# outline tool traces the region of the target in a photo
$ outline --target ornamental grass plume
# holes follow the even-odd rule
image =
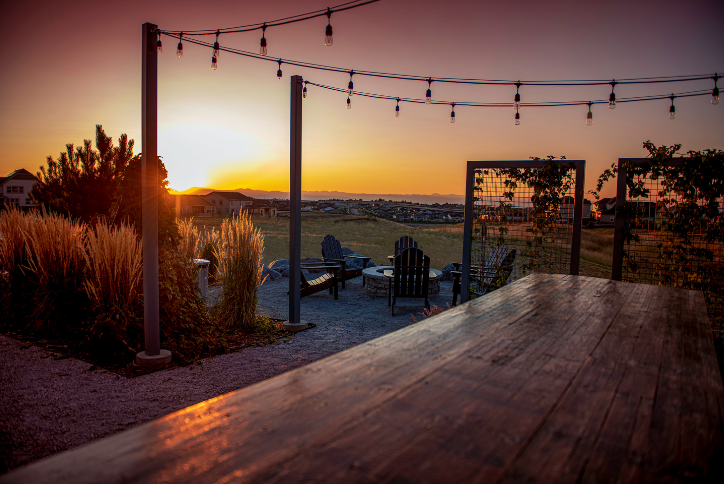
[[[27,325],[31,330],[58,335],[66,334],[72,326],[82,320],[87,301],[83,286],[85,267],[83,256],[86,233],[86,225],[51,213],[33,212],[26,215],[27,221],[25,242],[27,261],[27,273],[30,283],[34,285],[33,306]]]
[[[2,324],[16,324],[22,321],[24,314],[24,306],[30,306],[23,294],[24,280],[24,270],[27,264],[26,239],[30,219],[14,207],[0,212],[0,302],[2,306],[10,309],[1,313]]]
[[[101,339],[124,343],[124,347],[129,347],[127,332],[129,324],[141,323],[143,303],[142,298],[142,255],[141,244],[132,227],[125,224],[113,228],[105,223],[98,223],[94,230],[89,230],[83,255],[87,268],[87,278],[84,283],[84,289],[89,297],[92,316],[89,321],[90,334]]]
[[[263,283],[261,262],[264,248],[264,238],[259,229],[254,227],[250,214],[246,213],[222,222],[218,246],[214,252],[218,261],[218,276],[223,284],[221,300],[219,304],[219,315],[221,323],[227,327],[248,331],[253,328],[256,318],[256,311],[258,287]]]
[[[193,223],[191,218],[179,222],[178,225],[180,240],[178,250],[184,260],[190,261],[195,258],[197,258],[199,246],[199,232]]]

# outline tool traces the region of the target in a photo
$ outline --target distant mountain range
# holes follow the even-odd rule
[[[430,195],[418,194],[374,194],[354,193],[334,191],[302,191],[302,200],[351,199],[374,200],[380,199],[396,201],[404,201],[429,204],[438,203],[464,203],[464,195],[447,194],[447,195],[434,193]],[[243,188],[225,191],[235,191],[254,198],[267,199],[289,199],[289,192],[256,190]],[[205,195],[215,190],[211,188],[194,187],[178,193],[185,194]]]

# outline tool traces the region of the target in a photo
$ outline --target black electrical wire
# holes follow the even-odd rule
[[[282,59],[285,64],[330,72],[348,73],[353,69],[355,75],[382,78],[429,82],[427,81],[457,84],[488,85],[510,85],[547,86],[583,86],[610,85],[612,80],[530,80],[526,81],[493,79],[473,79],[423,76],[360,70],[326,65],[288,59]],[[717,74],[700,74],[694,75],[669,76],[614,79],[615,84],[643,84],[685,82],[713,79]],[[248,57],[270,61],[276,61],[261,55],[235,48],[221,47],[223,51]],[[212,43],[190,38],[186,38],[187,42],[207,47],[213,47]],[[182,33],[186,37],[187,31],[175,32],[159,31],[163,34],[179,39]],[[215,30],[211,33],[216,34]]]
[[[343,11],[355,8],[380,1],[381,0],[354,0],[349,2],[325,9],[315,11],[283,18],[271,21],[257,23],[246,25],[218,29],[173,31],[169,30],[158,30],[162,33],[169,35],[177,35],[182,33],[187,36],[193,36],[214,35],[217,31],[222,34],[227,33],[232,33],[247,32],[261,29],[265,24],[267,28],[277,26],[293,23],[327,15],[328,10],[332,13]]]
[[[521,108],[534,107],[552,107],[573,106],[595,104],[609,104],[608,99],[603,100],[587,101],[546,102],[528,103],[521,103]],[[419,104],[426,104],[426,99],[408,98],[403,98],[395,96],[355,91],[354,95],[368,98],[390,100]],[[666,94],[630,97],[618,99],[616,103],[649,101],[665,99],[671,99],[672,93]],[[455,106],[486,107],[513,107],[515,103],[494,103],[472,102],[462,102],[454,101]],[[682,97],[694,97],[698,96],[711,95],[711,90],[701,90],[676,93],[672,94],[677,98]],[[347,89],[319,84],[309,81],[304,81],[305,85],[309,85],[336,92],[347,93]],[[439,100],[430,102],[436,105],[452,105],[453,101],[441,101]]]

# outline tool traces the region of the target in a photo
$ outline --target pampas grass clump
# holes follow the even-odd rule
[[[221,300],[219,304],[219,314],[221,323],[228,328],[234,328],[248,331],[252,329],[256,320],[256,311],[258,287],[263,283],[262,276],[262,260],[264,244],[264,238],[259,229],[254,227],[249,214],[243,214],[230,220],[224,220],[221,227],[218,243],[214,253],[218,261],[218,276],[223,284]]]

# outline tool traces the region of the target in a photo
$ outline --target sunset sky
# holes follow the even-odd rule
[[[159,152],[168,167],[171,187],[181,191],[193,186],[289,191],[289,76],[297,74],[313,82],[346,88],[349,75],[283,66],[283,79],[276,79],[277,57],[356,69],[430,76],[524,80],[565,79],[602,79],[724,73],[724,3],[720,0],[662,1],[522,1],[513,2],[384,0],[373,4],[333,15],[334,46],[323,46],[326,17],[267,29],[270,63],[221,52],[218,70],[211,70],[211,49],[185,43],[183,59],[176,56],[176,40],[163,36],[164,51],[159,57]],[[682,151],[724,147],[724,102],[712,107],[709,96],[676,100],[676,120],[668,120],[669,100],[621,104],[613,111],[602,105],[593,107],[593,127],[585,126],[587,106],[521,109],[521,126],[514,126],[514,109],[456,107],[457,123],[449,123],[450,107],[402,104],[400,118],[394,118],[394,101],[352,97],[352,109],[346,110],[346,95],[310,87],[304,106],[303,145],[303,189],[374,193],[463,194],[466,160],[525,159],[531,156],[561,155],[587,161],[586,187],[591,189],[599,173],[619,157],[643,156],[642,142],[651,139],[656,145],[682,143]],[[2,41],[0,52],[0,177],[20,167],[36,173],[48,155],[57,156],[67,143],[81,144],[100,123],[115,140],[123,132],[136,141],[136,152],[141,150],[141,25],[149,21],[166,30],[212,29],[272,20],[339,4],[342,0],[219,1],[211,2],[130,0],[122,2],[72,1],[2,3]],[[434,100],[512,102],[515,87],[432,85]],[[607,99],[610,86],[537,88],[521,87],[523,102]],[[401,97],[424,97],[426,83],[354,76],[355,89]],[[690,83],[616,87],[617,97],[713,88],[713,80]],[[220,44],[258,53],[260,31],[220,36]]]

